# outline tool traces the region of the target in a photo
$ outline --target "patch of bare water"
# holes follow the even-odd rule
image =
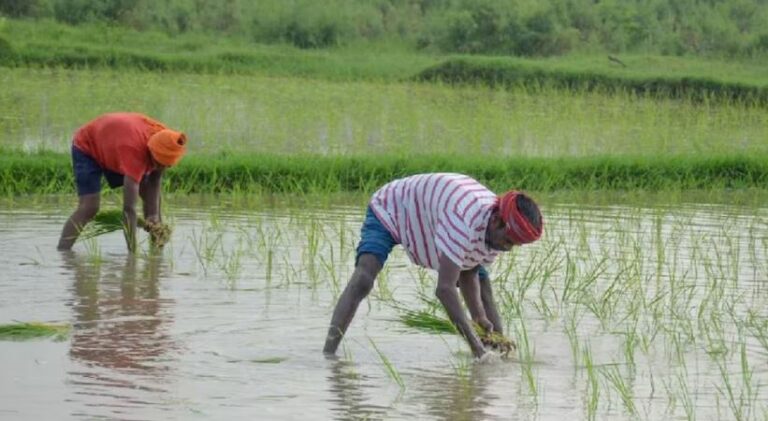
[[[507,255],[492,268],[507,330],[522,346],[516,359],[491,366],[474,365],[462,340],[454,335],[434,335],[403,326],[393,303],[413,309],[426,308],[418,294],[431,295],[436,275],[413,267],[397,248],[370,298],[362,304],[337,359],[327,359],[320,353],[335,299],[351,273],[362,208],[342,207],[307,212],[282,208],[253,211],[175,209],[171,219],[175,228],[172,243],[160,254],[144,252],[134,258],[127,255],[119,232],[76,245],[74,253],[58,253],[54,247],[67,211],[44,206],[0,212],[0,322],[43,321],[72,323],[73,328],[67,341],[0,342],[0,419],[10,419],[484,419],[766,419],[768,350],[766,314],[768,291],[766,208],[689,205],[661,209],[615,206],[574,207],[562,203],[546,208],[547,232],[544,241]],[[389,371],[376,346],[392,366]]]

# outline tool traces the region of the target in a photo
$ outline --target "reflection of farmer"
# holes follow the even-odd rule
[[[78,207],[64,225],[58,247],[62,250],[70,249],[77,238],[80,231],[98,212],[100,203],[101,175],[105,177],[110,187],[124,186],[123,201],[127,244],[130,251],[135,251],[137,218],[134,206],[139,196],[143,200],[144,219],[151,224],[160,222],[160,181],[164,169],[174,165],[181,159],[186,150],[186,135],[167,128],[160,123],[139,113],[114,113],[103,115],[81,127],[75,134],[72,150],[73,167],[79,202]]]
[[[352,363],[340,360],[333,360],[329,367],[330,372],[327,378],[329,385],[329,392],[333,393],[333,398],[328,401],[334,405],[331,409],[334,414],[333,419],[341,420],[384,419],[384,416],[389,408],[375,405],[365,393],[372,385],[367,382],[371,379],[366,376],[360,376]]]
[[[324,349],[326,354],[333,354],[353,317],[360,302],[371,291],[375,279],[395,244],[402,244],[411,260],[418,265],[434,269],[438,272],[437,296],[445,308],[449,317],[468,342],[475,357],[482,358],[486,350],[464,314],[456,289],[458,285],[473,320],[487,330],[502,333],[502,324],[493,299],[490,280],[484,266],[492,262],[500,251],[509,251],[513,246],[533,242],[542,234],[543,222],[538,206],[526,195],[513,190],[499,197],[471,177],[458,174],[437,173],[411,176],[388,183],[373,194],[361,232],[361,239],[358,246],[355,270],[334,311]]]
[[[73,289],[74,297],[72,305],[75,321],[70,350],[71,357],[87,364],[118,370],[152,370],[173,345],[164,327],[168,325],[170,312],[163,308],[169,302],[160,299],[158,282],[160,263],[159,256],[150,257],[143,268],[137,267],[137,260],[129,257],[123,266],[118,268],[117,276],[112,272],[109,264],[92,264],[79,260],[74,254],[65,256],[65,266],[72,270],[74,277]]]

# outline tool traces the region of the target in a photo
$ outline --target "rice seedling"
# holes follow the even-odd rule
[[[397,383],[401,390],[407,388],[402,378],[397,370],[388,358],[382,352],[371,338],[369,338],[369,341],[373,347],[376,353],[379,357],[383,365],[388,376]]]
[[[273,256],[274,254],[273,250],[268,250],[267,254],[266,273],[265,277],[266,281],[266,285],[269,287],[270,286],[272,282],[273,266]]]
[[[250,362],[261,364],[278,364],[283,362],[287,360],[289,358],[285,357],[264,357],[266,358],[251,359]]]
[[[634,401],[634,396],[631,385],[627,383],[619,370],[618,366],[612,365],[614,366],[603,367],[599,370],[603,376],[614,388],[618,393],[627,412],[633,416],[638,414]]]
[[[416,310],[400,309],[400,319],[406,326],[418,329],[430,333],[446,333],[457,334],[458,332],[455,326],[446,317],[442,317],[434,314],[433,310]]]
[[[243,254],[244,254],[243,250],[239,248],[235,248],[230,252],[223,250],[223,244],[222,247],[222,253],[220,267],[225,274],[230,286],[234,286],[235,283],[243,268],[241,263]]]
[[[52,337],[55,340],[63,340],[67,338],[70,332],[71,326],[63,324],[51,324],[35,322],[18,322],[14,323],[0,325],[0,340],[21,341]]]
[[[471,360],[467,358],[461,358],[452,352],[450,357],[449,362],[454,373],[459,380],[464,383],[468,384],[470,380],[470,376],[473,365]],[[444,337],[440,337],[447,349],[451,349],[451,346],[447,342]]]
[[[587,375],[586,408],[587,406],[587,419],[594,420],[596,416],[600,400],[600,391],[597,370],[594,365],[591,349],[588,342],[582,347],[582,357]]]

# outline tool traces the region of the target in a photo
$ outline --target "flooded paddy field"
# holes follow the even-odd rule
[[[768,207],[684,203],[661,207],[545,202],[542,208],[547,223],[542,241],[504,255],[491,268],[496,297],[509,334],[520,346],[513,359],[492,365],[474,365],[468,348],[458,335],[428,333],[405,326],[400,319],[402,309],[429,310],[437,275],[411,265],[403,251],[396,248],[369,298],[361,306],[336,359],[325,358],[321,351],[333,307],[350,274],[364,205],[262,206],[255,210],[224,208],[221,201],[173,207],[168,216],[174,227],[173,241],[161,253],[149,254],[145,237],[141,255],[128,257],[121,233],[112,233],[77,244],[73,253],[58,253],[54,248],[69,206],[15,205],[0,211],[0,323],[38,321],[72,325],[66,340],[0,341],[0,419],[469,419],[767,419],[768,407]]]

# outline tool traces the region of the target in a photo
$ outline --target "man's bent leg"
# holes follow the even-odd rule
[[[372,254],[366,253],[359,256],[356,267],[350,280],[342,294],[335,308],[327,336],[323,352],[327,354],[333,354],[337,351],[338,346],[355,314],[360,302],[369,294],[373,287],[375,279],[382,267],[382,264],[376,256]]]
[[[100,192],[80,196],[78,207],[64,225],[58,245],[58,250],[67,250],[71,249],[84,226],[95,216],[99,209],[100,203]]]

